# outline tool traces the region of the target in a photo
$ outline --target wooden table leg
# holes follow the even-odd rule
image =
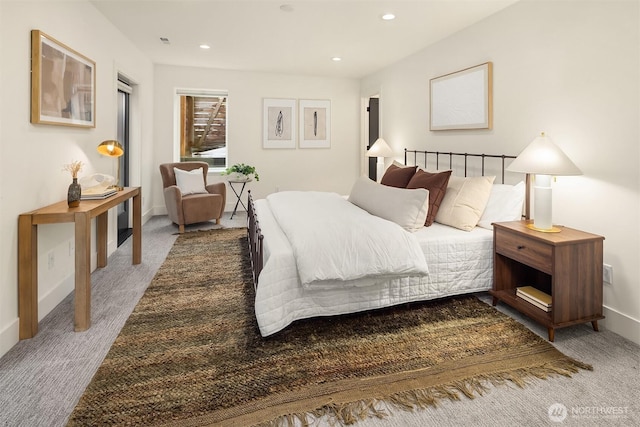
[[[38,333],[38,259],[37,255],[38,251],[37,226],[32,224],[32,216],[28,214],[19,216],[18,225],[18,303],[19,325],[19,340],[31,338]]]
[[[133,237],[132,260],[132,264],[141,264],[142,232],[142,222],[141,217],[142,205],[141,201],[142,197],[142,191],[140,188],[138,195],[133,197]]]
[[[554,334],[555,330],[552,328],[548,328],[548,333],[549,341],[552,342],[554,341]]]
[[[85,212],[80,212],[75,214],[75,295],[74,302],[75,308],[74,327],[77,332],[87,330],[91,324],[90,308],[91,304],[91,282],[90,278],[91,268],[90,263],[91,219],[89,214]]]
[[[96,216],[96,238],[97,260],[97,267],[100,268],[106,267],[107,263],[108,241],[108,211]]]
[[[595,320],[591,322],[592,326],[594,331],[599,331],[598,326],[598,322],[599,321]]]

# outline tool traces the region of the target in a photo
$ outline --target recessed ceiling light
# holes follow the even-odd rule
[[[202,49],[210,49],[210,46],[206,44],[201,44],[199,47]]]
[[[343,59],[340,57],[332,57],[332,59],[331,57],[332,61],[337,62],[341,61]]]
[[[387,13],[383,15],[382,16],[381,18],[386,21],[394,20],[395,19],[395,15],[391,13]]]

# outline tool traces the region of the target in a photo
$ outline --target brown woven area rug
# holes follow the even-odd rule
[[[120,333],[69,419],[69,425],[172,425],[185,426],[224,425],[235,426],[292,424],[296,419],[310,422],[325,414],[337,423],[348,424],[370,416],[384,417],[395,409],[411,410],[433,406],[442,398],[457,400],[462,395],[472,398],[490,386],[509,382],[521,386],[534,379],[557,375],[568,376],[589,366],[563,355],[545,340],[471,295],[352,315],[299,321],[271,338],[261,338],[253,314],[253,292],[245,229],[223,229],[181,235]]]

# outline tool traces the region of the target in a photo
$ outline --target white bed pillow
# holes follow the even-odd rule
[[[190,171],[186,171],[178,168],[174,168],[174,171],[176,179],[176,184],[183,195],[202,193],[207,193],[204,182],[203,169],[201,167]]]
[[[492,230],[493,228],[491,224],[495,222],[520,220],[522,216],[523,205],[525,196],[525,183],[522,181],[515,185],[493,184],[488,202],[477,226]]]
[[[399,225],[408,231],[416,231],[424,226],[428,211],[429,192],[425,189],[405,189],[387,186],[377,183],[362,175],[355,183],[348,198],[350,202],[373,215],[389,220]]]
[[[471,177],[466,178],[451,176],[448,183],[447,189],[436,216],[435,221],[442,224],[451,226],[462,230],[469,231],[473,229],[478,223],[487,204],[495,176]]]

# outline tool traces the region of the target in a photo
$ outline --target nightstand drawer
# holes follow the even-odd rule
[[[515,234],[498,228],[495,233],[495,252],[504,255],[523,264],[527,265],[548,274],[552,274],[552,246],[543,243],[536,240],[527,238],[521,234]]]

